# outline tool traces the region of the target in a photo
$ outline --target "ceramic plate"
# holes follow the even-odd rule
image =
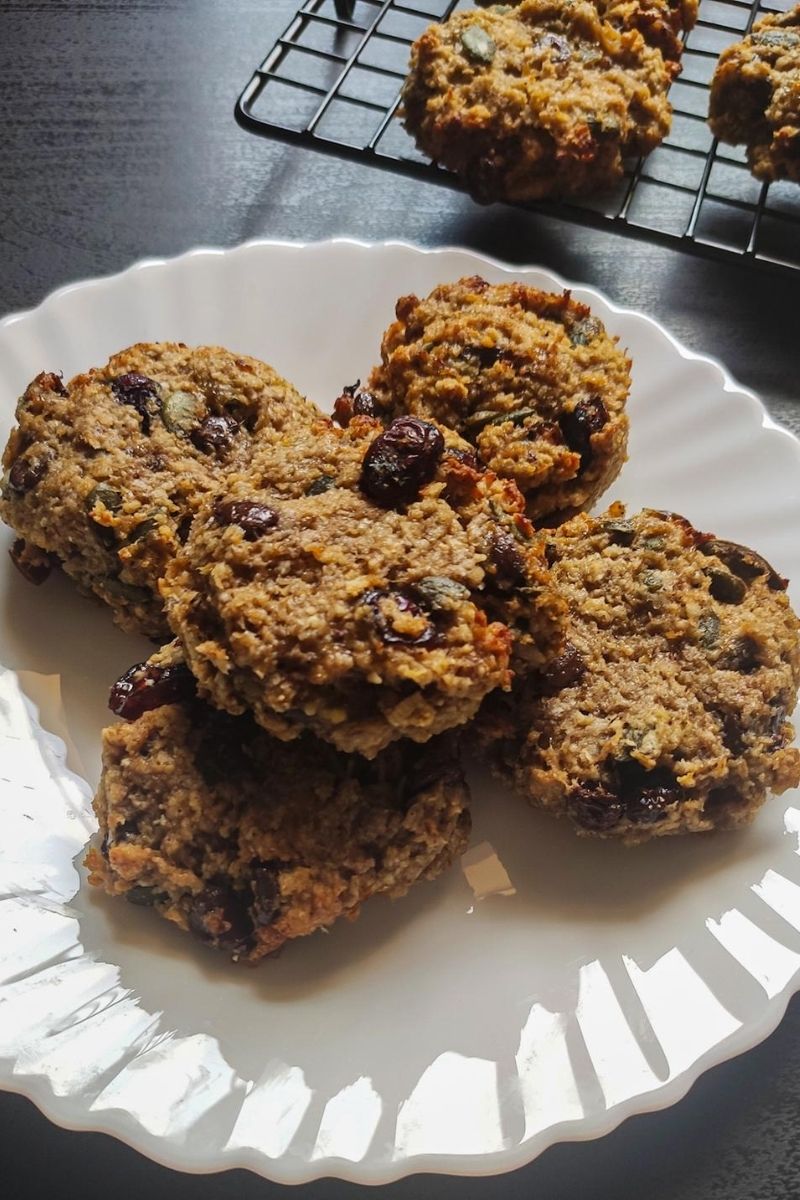
[[[800,809],[796,793],[772,799],[748,832],[653,843],[635,850],[577,839],[567,827],[531,811],[475,771],[473,845],[459,867],[399,902],[374,901],[358,920],[296,944],[258,970],[236,969],[148,913],[88,892],[80,862],[94,823],[90,808],[109,683],[150,647],[113,629],[107,613],[78,597],[64,578],[31,589],[10,567],[3,530],[0,562],[0,1084],[29,1096],[59,1125],[111,1133],[171,1167],[200,1171],[242,1166],[284,1183],[330,1175],[377,1185],[413,1172],[494,1173],[523,1165],[554,1141],[599,1136],[629,1115],[674,1103],[704,1069],[756,1044],[774,1028],[800,978]],[[40,369],[77,373],[138,339],[214,342],[267,360],[327,409],[343,384],[367,375],[398,296],[473,272],[558,290],[564,282],[543,270],[508,268],[464,251],[336,242],[313,245],[252,243],[227,251],[200,250],[170,261],[146,261],[117,276],[74,285],[0,326],[0,438],[8,434],[15,397]],[[770,421],[758,400],[732,382],[718,364],[685,351],[654,320],[616,307],[590,288],[575,287],[634,356],[630,459],[606,499],[682,511],[701,527],[755,546],[783,573],[800,582],[800,444]]]

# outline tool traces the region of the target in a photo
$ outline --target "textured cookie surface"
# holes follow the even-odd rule
[[[258,722],[279,738],[294,738],[308,728],[343,749],[371,757],[400,736],[421,741],[470,719],[488,690],[509,685],[512,664],[536,665],[556,652],[563,635],[564,603],[554,593],[517,488],[479,467],[461,439],[417,418],[401,418],[385,429],[375,420],[358,417],[344,431],[325,420],[256,456],[248,470],[230,478],[226,493],[205,505],[163,582],[169,620],[204,694],[217,706],[237,714],[250,708]]]
[[[789,12],[769,14],[756,22],[748,36],[723,51],[712,79],[709,114],[712,132],[724,142],[747,145],[748,164],[754,175],[763,180],[789,179],[800,183],[800,4]]]
[[[698,532],[680,516],[647,510],[628,519],[619,505],[600,517],[578,516],[547,539],[554,580],[571,606],[565,654],[541,674],[529,677],[506,703],[490,698],[480,719],[496,765],[535,806],[570,818],[581,832],[636,842],[665,834],[735,827],[750,821],[770,790],[779,792],[800,783],[800,753],[790,745],[800,669],[797,621],[786,596],[785,583],[760,556],[745,548]]]
[[[396,319],[382,340],[382,364],[373,373],[368,385],[381,409],[428,417],[455,429],[473,444],[482,460],[499,475],[514,480],[526,498],[528,516],[534,519],[564,515],[592,504],[616,476],[625,458],[628,424],[624,409],[630,386],[630,361],[588,307],[563,294],[556,295],[517,283],[491,285],[479,277],[469,277],[452,284],[440,285],[425,300],[410,295],[397,302]]]
[[[24,573],[35,581],[45,573],[51,555],[81,587],[109,605],[122,628],[156,637],[168,633],[156,585],[204,496],[220,488],[227,472],[250,458],[254,444],[296,424],[314,420],[318,410],[267,365],[217,347],[190,348],[176,343],[138,344],[113,356],[106,366],[75,377],[66,385],[54,374],[41,374],[28,388],[17,406],[17,421],[2,459],[5,470],[0,516],[21,535],[13,556]]]
[[[450,740],[388,749],[373,762],[341,754],[308,736],[289,744],[274,740],[247,717],[233,718],[194,700],[151,709],[129,723],[110,727],[103,734],[103,775],[94,803],[102,840],[87,855],[91,883],[157,913],[234,958],[255,961],[278,949],[285,941],[309,934],[343,916],[353,918],[372,895],[403,896],[416,881],[435,878],[466,849],[470,826],[467,789]]]
[[[414,44],[403,99],[405,122],[423,152],[461,176],[476,200],[532,200],[551,195],[576,195],[609,188],[622,177],[625,156],[650,152],[670,129],[671,111],[666,92],[678,66],[646,42],[637,28],[611,25],[588,0],[525,0],[521,4],[456,13],[443,23],[431,25]]]

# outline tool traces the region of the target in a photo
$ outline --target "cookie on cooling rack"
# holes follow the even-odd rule
[[[554,664],[521,683],[508,699],[491,697],[478,720],[493,764],[534,806],[570,819],[579,832],[633,843],[668,834],[734,828],[750,821],[771,791],[781,792],[800,783],[800,752],[791,745],[794,731],[789,718],[795,706],[800,675],[799,625],[787,599],[786,584],[758,553],[702,533],[676,514],[647,510],[629,518],[617,504],[601,517],[579,516],[548,537],[547,552],[555,582],[570,605],[567,649]]]
[[[474,11],[458,11],[443,23],[431,25],[414,44],[402,99],[405,124],[425,153],[460,176],[477,201],[529,201],[548,196],[582,195],[610,188],[622,178],[624,158],[649,153],[670,130],[671,110],[666,93],[678,66],[647,43],[637,28],[621,28],[603,19],[589,0],[524,0],[516,7],[501,5]]]
[[[364,902],[377,895],[401,897],[418,881],[435,878],[466,849],[470,827],[468,790],[449,738],[388,749],[371,762],[339,753],[309,736],[289,744],[277,741],[246,716],[233,718],[189,697],[186,683],[191,677],[170,652],[129,672],[113,691],[115,706],[132,720],[104,730],[102,774],[94,805],[101,833],[86,859],[91,883],[163,917],[233,958],[255,962],[290,940],[326,927],[342,916],[353,919]]]
[[[74,377],[67,385],[54,373],[39,374],[17,404],[17,423],[6,445],[0,516],[20,535],[11,555],[27,578],[40,583],[55,560],[82,589],[108,604],[121,628],[155,637],[168,634],[157,584],[203,498],[220,487],[227,471],[250,460],[254,444],[318,416],[317,409],[266,364],[216,347],[190,348],[177,343],[139,344],[114,355],[105,366]]]
[[[709,123],[713,132],[722,142],[746,145],[748,164],[756,178],[768,181],[785,179],[800,182],[800,4],[789,12],[768,14],[756,22],[748,36],[722,52],[711,83]]]
[[[383,335],[380,364],[366,386],[376,409],[390,414],[409,413],[448,425],[472,443],[480,459],[499,475],[513,480],[523,493],[530,519],[554,521],[592,504],[616,477],[625,459],[628,427],[625,406],[630,386],[630,360],[587,306],[564,294],[551,294],[519,283],[491,284],[476,276],[439,286],[427,297],[405,296],[397,303],[396,320]]]
[[[554,592],[517,487],[485,470],[457,436],[417,417],[398,418],[385,431],[379,422],[359,416],[344,430],[324,420],[257,455],[248,469],[229,478],[225,492],[205,504],[162,583],[168,618],[203,693],[218,707],[237,714],[249,709],[272,735],[291,740],[308,729],[343,749],[372,757],[397,738],[422,741],[469,720],[489,690],[510,685],[511,669],[538,665],[557,652],[563,637],[564,603]]]

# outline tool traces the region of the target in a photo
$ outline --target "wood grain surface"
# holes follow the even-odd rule
[[[462,244],[513,262],[542,264],[656,317],[690,348],[719,357],[739,380],[759,392],[774,416],[800,433],[798,315],[800,283],[680,255],[673,251],[505,208],[481,209],[457,193],[257,138],[237,127],[232,116],[236,94],[296,6],[289,0],[0,0],[0,313],[30,307],[60,284],[118,270],[141,256],[171,255],[198,244],[227,246],[258,235],[307,240],[345,233],[368,239],[403,238],[427,245]],[[800,1003],[794,1001],[777,1033],[757,1049],[706,1074],[683,1101],[665,1112],[637,1117],[597,1142],[557,1146],[520,1172],[486,1181],[416,1177],[381,1191],[379,1195],[430,1200],[788,1200],[800,1197]],[[23,1098],[0,1095],[0,1192],[11,1200],[82,1196],[82,1200],[272,1198],[283,1190],[240,1171],[202,1179],[169,1172],[104,1136],[70,1133],[52,1127]],[[333,1180],[295,1189],[296,1200],[343,1200],[359,1190]]]

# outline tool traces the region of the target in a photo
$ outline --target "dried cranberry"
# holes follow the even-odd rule
[[[583,829],[593,832],[605,832],[615,827],[624,816],[624,807],[618,796],[605,788],[598,782],[587,782],[573,790],[567,797],[567,811],[573,822]]]
[[[279,884],[279,873],[281,864],[277,862],[262,862],[258,861],[253,865],[251,883],[253,897],[252,914],[256,925],[266,926],[272,923],[280,910],[281,904],[281,898]]]
[[[152,419],[158,411],[160,404],[159,390],[156,382],[147,376],[132,372],[116,377],[110,381],[110,387],[119,403],[132,406],[139,413],[144,434],[150,433]]]
[[[247,541],[252,542],[264,535],[278,524],[278,512],[266,505],[257,501],[241,500],[232,500],[216,504],[215,519],[219,525],[237,525],[242,528]]]
[[[238,422],[232,417],[225,415],[212,415],[207,417],[201,422],[200,426],[191,433],[191,439],[194,445],[203,452],[209,453],[227,451],[232,447],[235,434],[239,427]]]
[[[362,466],[360,485],[365,494],[383,507],[400,507],[416,499],[421,488],[433,479],[444,450],[444,440],[440,431],[432,424],[414,417],[405,416],[395,419],[384,432],[376,437],[367,451]]]
[[[51,572],[53,564],[53,556],[28,545],[23,538],[15,540],[9,552],[12,561],[17,569],[27,581],[37,586],[45,582]]]
[[[427,619],[426,615],[418,604],[405,593],[395,590],[370,589],[363,594],[361,600],[370,610],[372,621],[384,643],[419,646],[430,644],[437,639],[437,630]],[[385,610],[384,605],[394,608],[399,614],[426,619],[425,626],[417,633],[407,633],[395,628]]]
[[[235,890],[225,883],[211,883],[200,893],[193,898],[187,915],[189,928],[196,936],[216,947],[233,951],[245,950],[253,932],[253,922],[249,911],[250,893]]]
[[[8,479],[9,486],[15,491],[22,493],[28,492],[38,484],[47,472],[49,463],[46,457],[33,457],[27,458],[21,457],[16,460],[10,469]]]
[[[195,681],[188,668],[182,663],[161,667],[144,662],[132,667],[120,677],[110,690],[109,707],[114,714],[126,720],[135,720],[144,713],[168,704],[178,703],[191,699],[195,694]]]
[[[581,455],[583,469],[592,461],[591,437],[600,431],[608,422],[608,412],[599,397],[591,397],[578,403],[572,410],[563,413],[558,420],[564,438],[569,448]]]
[[[360,386],[360,379],[355,384],[344,387],[342,393],[336,400],[334,404],[334,417],[342,427],[346,428],[354,416],[358,415],[370,417],[377,417],[379,412],[377,403],[373,394]]]
[[[586,664],[581,654],[572,643],[567,643],[562,654],[553,660],[541,673],[541,688],[545,693],[552,694],[577,684],[586,672]]]
[[[499,587],[504,590],[525,586],[528,582],[523,557],[512,535],[502,529],[497,529],[491,535],[489,541],[489,561],[494,570],[494,578]]]

